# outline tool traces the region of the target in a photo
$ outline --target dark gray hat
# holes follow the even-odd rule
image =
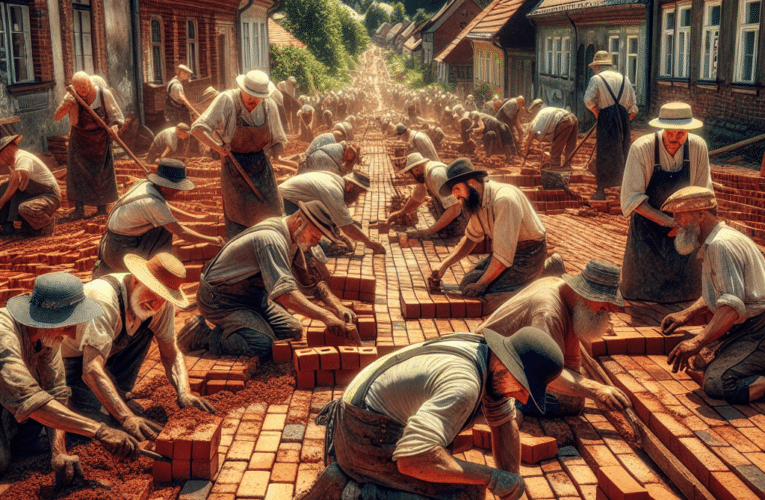
[[[10,144],[13,143],[18,144],[22,139],[24,135],[18,134],[14,135],[11,135],[0,138],[0,151],[1,151]]]
[[[156,185],[182,191],[187,191],[195,188],[194,182],[186,178],[186,173],[185,164],[179,160],[168,158],[162,158],[159,163],[156,174],[149,174],[147,179]]]
[[[488,328],[483,329],[483,334],[490,349],[499,359],[517,381],[529,392],[530,397],[541,413],[545,414],[545,394],[547,385],[559,376],[564,366],[564,358],[561,349],[551,336],[538,328],[530,327],[524,327],[507,338]]]
[[[594,259],[589,261],[582,272],[577,275],[563,274],[562,278],[577,294],[586,299],[595,302],[606,302],[611,303],[620,307],[624,307],[624,301],[619,290],[620,275],[620,271],[618,267],[608,262],[600,260]]]
[[[298,202],[299,208],[309,221],[313,225],[326,237],[331,241],[336,242],[335,234],[338,230],[337,226],[332,220],[325,206],[321,201],[314,200],[306,203],[302,202]]]
[[[407,131],[407,127],[402,123],[398,123],[396,126],[396,135],[398,136],[402,135]]]
[[[451,194],[452,187],[457,183],[466,181],[471,178],[482,178],[487,176],[488,172],[484,170],[476,170],[469,158],[458,158],[448,165],[446,172],[447,179],[442,185],[439,190],[440,196],[445,197]]]
[[[85,296],[83,284],[77,277],[65,272],[58,272],[42,275],[36,278],[32,293],[14,297],[8,300],[6,307],[8,312],[15,321],[29,327],[49,329],[71,326],[89,321],[101,315],[102,310],[99,304],[93,300]]]
[[[366,191],[371,191],[371,182],[369,176],[361,172],[355,170],[348,174],[343,177],[346,181],[352,183],[357,186]]]

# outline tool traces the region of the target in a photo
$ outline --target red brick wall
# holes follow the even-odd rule
[[[53,67],[53,54],[48,7],[46,0],[35,0],[29,3],[30,15],[31,38],[35,81],[52,81],[54,78]]]
[[[433,45],[433,57],[437,55],[459,34],[482,9],[472,0],[467,0],[454,12],[434,34]]]
[[[696,87],[686,88],[679,86],[671,86],[659,85],[653,96],[649,116],[656,116],[661,105],[668,102],[681,101],[691,104],[694,116],[702,118],[709,116],[722,120],[726,120],[742,122],[750,122],[760,120],[765,121],[765,97],[735,92],[728,86],[722,85],[714,89],[709,89]]]

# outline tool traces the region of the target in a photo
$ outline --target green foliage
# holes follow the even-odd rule
[[[310,49],[316,58],[334,72],[344,69],[347,53],[344,45],[336,42],[341,39],[342,31],[341,22],[337,14],[339,7],[336,0],[288,0],[284,3],[285,23],[288,30]]]
[[[474,89],[473,93],[474,99],[477,105],[481,106],[485,102],[492,99],[494,92],[491,86],[486,83],[481,81]]]
[[[270,55],[271,79],[276,82],[286,79],[290,76],[294,76],[299,83],[301,91],[308,94],[312,94],[316,91],[323,91],[337,89],[345,85],[350,77],[344,72],[337,77],[333,77],[326,66],[316,59],[312,53],[306,48],[300,48],[293,46],[278,47],[270,44]]]
[[[428,12],[423,8],[419,8],[412,19],[417,27],[421,26],[424,22],[431,18],[433,14]]]
[[[390,23],[392,24],[403,23],[407,21],[407,17],[403,3],[397,2],[393,7],[390,17]]]
[[[369,38],[364,27],[358,22],[352,18],[350,13],[344,8],[338,4],[337,7],[337,15],[340,22],[342,35],[342,41],[347,53],[352,56],[356,57],[366,50],[369,44]]]
[[[414,60],[411,56],[400,55],[392,51],[386,51],[384,56],[388,65],[388,69],[393,79],[412,89],[427,87],[434,84],[434,76],[430,66]]]
[[[383,23],[390,22],[390,20],[388,13],[375,2],[369,6],[366,12],[364,24],[370,37]]]
[[[356,9],[360,14],[364,14],[374,2],[374,0],[361,0],[360,5],[360,9]]]

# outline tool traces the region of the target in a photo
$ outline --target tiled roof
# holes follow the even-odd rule
[[[486,13],[468,34],[467,37],[477,39],[491,39],[502,27],[518,10],[527,0],[501,0],[492,4],[485,9]]]
[[[268,20],[268,28],[269,44],[273,44],[282,47],[293,45],[301,48],[305,48],[305,45],[297,39],[291,34],[270,18]]]
[[[480,21],[484,19],[495,5],[508,2],[508,0],[495,0],[478,14],[471,21],[440,53],[436,55],[433,60],[437,62],[444,62],[450,53],[461,43],[468,43],[465,39],[468,33],[470,33]]]
[[[635,4],[645,4],[647,0],[543,0],[538,6],[530,12],[529,16],[534,16],[548,14],[556,12],[562,12],[583,9],[618,5]]]
[[[419,48],[422,42],[422,39],[416,39],[415,41],[414,37],[410,37],[404,44],[404,48],[409,51],[413,52]]]

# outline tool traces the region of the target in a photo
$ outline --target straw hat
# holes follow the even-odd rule
[[[546,413],[545,396],[547,385],[558,377],[562,371],[564,363],[563,353],[558,345],[551,336],[534,327],[524,327],[508,337],[503,336],[486,327],[482,332],[489,348],[499,359],[517,381],[528,391],[530,398],[542,413]]]
[[[32,294],[28,293],[8,299],[6,307],[8,312],[15,321],[29,327],[50,329],[71,326],[89,321],[101,315],[102,309],[98,303],[85,296],[82,282],[76,277],[70,274],[62,272],[44,274],[36,278]]]
[[[693,117],[690,105],[682,102],[672,102],[663,105],[660,109],[659,117],[654,119],[649,122],[649,126],[664,129],[673,129],[692,130],[702,128],[703,122]]]
[[[302,202],[298,202],[299,208],[311,224],[315,226],[323,235],[333,242],[337,241],[335,233],[339,230],[332,220],[325,206],[321,201],[314,200],[306,203]]]
[[[619,290],[620,272],[619,268],[612,264],[601,260],[594,259],[589,261],[582,272],[576,275],[564,274],[562,278],[577,294],[586,299],[595,302],[608,302],[620,307],[624,307],[624,301]]]
[[[184,71],[190,74],[192,74],[194,73],[192,69],[191,69],[187,66],[183,64],[179,64],[177,67],[177,71]]]
[[[11,135],[0,138],[0,152],[11,143],[18,145],[24,136],[20,134],[15,135]]]
[[[457,183],[466,181],[471,178],[482,178],[487,176],[488,172],[484,170],[477,170],[468,158],[458,158],[448,165],[446,171],[447,179],[442,185],[439,190],[440,196],[445,197],[451,194],[452,187]]]
[[[594,56],[593,60],[588,66],[591,68],[602,66],[612,66],[613,62],[611,57],[607,51],[602,50],[597,52]]]
[[[709,210],[717,207],[716,198],[714,192],[706,188],[695,186],[690,186],[681,189],[672,194],[664,203],[661,208],[662,211],[672,213]]]
[[[272,95],[276,88],[264,71],[257,70],[253,70],[244,75],[237,76],[236,81],[241,90],[255,97],[262,98],[266,98]]]
[[[528,108],[528,110],[530,110],[534,109],[538,106],[544,105],[544,101],[540,98],[538,98],[534,100]]]
[[[157,254],[148,261],[142,257],[134,254],[127,254],[124,258],[124,262],[130,273],[150,290],[157,295],[179,307],[184,308],[189,305],[188,299],[180,289],[181,285],[186,282],[186,270],[183,264],[170,253],[163,252]]]
[[[428,158],[424,158],[419,152],[415,152],[408,155],[407,158],[406,167],[402,171],[403,174],[413,169],[415,167],[426,163],[430,160]]]
[[[187,191],[195,188],[194,182],[186,178],[186,171],[184,163],[179,160],[168,158],[162,158],[159,163],[156,174],[150,174],[147,176],[149,181],[156,185],[182,191]]]

